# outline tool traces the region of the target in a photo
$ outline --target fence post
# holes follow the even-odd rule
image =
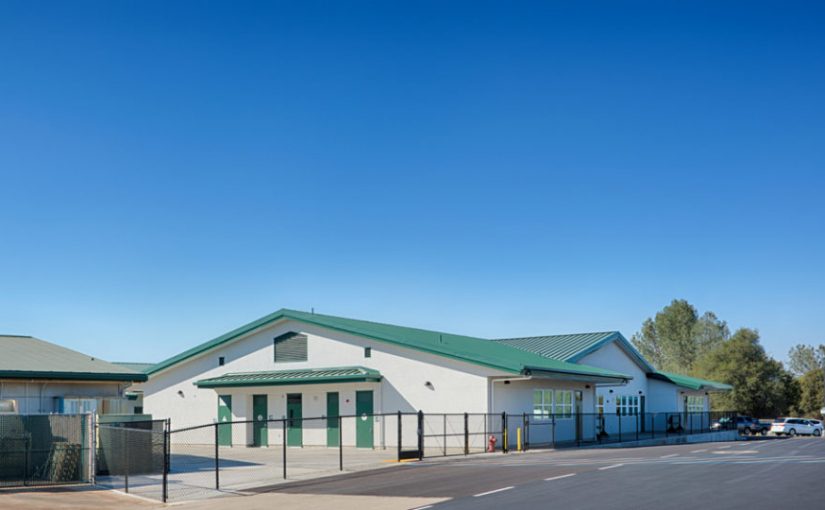
[[[635,414],[636,435],[635,436],[637,442],[639,439],[639,418],[638,411],[636,411]]]
[[[419,461],[423,460],[424,452],[424,436],[423,432],[424,424],[424,415],[423,411],[419,410],[417,418],[417,439],[418,447]]]
[[[469,454],[469,437],[468,418],[468,414],[466,411],[464,414],[464,454],[467,455]]]
[[[164,451],[163,466],[162,489],[162,502],[166,504],[168,497],[168,474],[170,466],[170,457],[169,453],[170,449],[170,436],[171,432],[170,423],[170,419],[167,419],[164,424],[163,445]]]
[[[617,411],[618,431],[619,441],[621,444],[622,440],[622,416],[621,416],[619,408],[617,406]]]
[[[287,421],[284,417],[282,420],[282,459],[283,479],[287,479],[287,459],[286,455],[287,443]]]
[[[651,439],[655,439],[655,414],[651,414]]]
[[[399,462],[401,461],[402,447],[402,414],[400,410],[397,413],[397,461]]]
[[[123,456],[125,460],[125,466],[123,472],[123,489],[126,494],[129,494],[129,442],[126,436],[126,428],[121,423],[120,428],[120,442],[123,449]]]
[[[508,450],[508,446],[507,421],[507,417],[506,412],[503,411],[501,416],[502,422],[502,453],[506,454]]]
[[[446,456],[447,454],[447,415],[445,412],[443,415],[443,455]]]
[[[523,441],[522,450],[527,452],[529,445],[528,426],[528,422],[527,413],[523,413],[522,419],[523,433]]]
[[[219,425],[217,421],[214,425],[214,447],[215,481],[215,489],[220,491],[219,480]]]
[[[555,420],[555,415],[554,412],[551,416],[551,448],[555,450],[556,423]]]
[[[342,417],[339,412],[338,421],[338,431],[339,453],[339,471],[343,471],[343,445],[342,436],[343,438],[342,429],[342,423],[343,425]]]

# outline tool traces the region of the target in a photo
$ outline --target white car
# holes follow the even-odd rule
[[[786,435],[790,436],[803,435],[808,435],[821,436],[823,432],[823,427],[821,423],[815,423],[807,419],[797,418],[781,418],[774,421],[771,426],[770,432],[776,435]]]

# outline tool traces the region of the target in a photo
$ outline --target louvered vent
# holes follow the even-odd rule
[[[276,363],[289,362],[294,362],[307,361],[307,335],[291,332],[280,336],[274,339],[274,360]]]

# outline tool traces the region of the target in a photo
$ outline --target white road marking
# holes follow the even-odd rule
[[[417,507],[410,510],[425,510],[433,507],[433,505],[427,505],[425,506]]]
[[[697,449],[699,450],[694,450],[689,453],[702,453],[707,451],[707,449]]]
[[[505,491],[515,488],[513,486],[509,486],[509,487],[502,488],[490,491],[477,494],[476,494],[472,497],[480,497],[488,495]]]
[[[717,447],[717,449],[727,449],[731,448],[731,445],[725,445]]]
[[[599,467],[598,470],[607,470],[616,468],[624,466],[624,464],[615,464],[609,466]]]
[[[679,456],[679,454],[675,453],[673,454],[672,454],[660,456],[661,459],[671,458]]]
[[[545,481],[550,481],[562,479],[574,476],[577,474],[575,473],[568,473],[570,474],[561,475],[553,477],[547,478],[546,477]]]

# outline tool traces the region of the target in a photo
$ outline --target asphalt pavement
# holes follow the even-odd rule
[[[260,490],[290,493],[448,498],[443,502],[426,506],[435,510],[530,506],[584,509],[630,509],[739,508],[776,510],[791,505],[803,508],[825,508],[825,439],[798,438],[783,440],[759,440],[676,445],[639,448],[544,451],[464,457],[407,464],[394,468],[276,486]]]

